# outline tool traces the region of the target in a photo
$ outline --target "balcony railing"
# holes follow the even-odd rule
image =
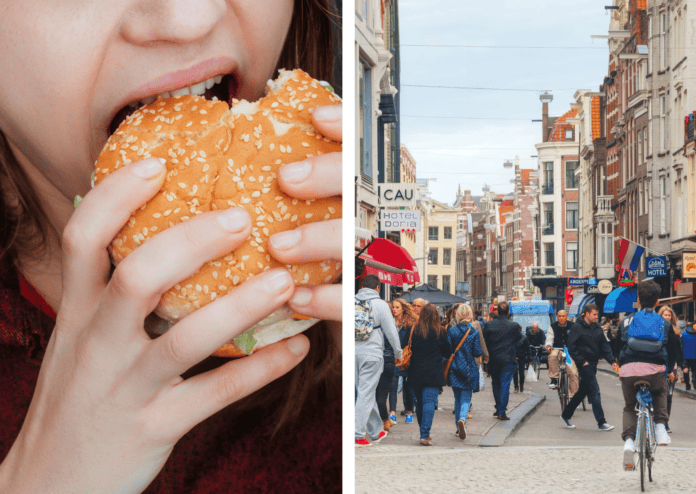
[[[553,224],[549,224],[542,227],[542,234],[545,235],[553,235],[554,233],[554,226]]]
[[[597,201],[596,203],[597,209],[597,214],[607,214],[612,212],[611,205],[612,200],[614,196],[606,195],[601,195],[596,197]]]
[[[552,180],[542,185],[542,194],[547,195],[552,195],[554,192],[554,187],[553,182]]]
[[[554,266],[532,266],[531,269],[531,275],[534,279],[534,277],[553,277],[557,276],[560,271],[560,267]]]

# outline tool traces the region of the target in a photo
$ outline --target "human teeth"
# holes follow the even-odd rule
[[[145,105],[149,104],[156,100],[156,96],[151,96],[141,100],[141,102],[144,106]]]
[[[202,95],[205,93],[206,89],[206,83],[205,81],[198,84],[194,85],[190,87],[190,94],[195,95]]]
[[[223,76],[215,76],[214,79],[215,84],[217,84],[221,83]]]
[[[204,82],[205,86],[206,89],[210,89],[215,84],[215,80],[216,79],[212,78],[210,79],[209,79]]]
[[[130,103],[129,106],[134,108],[138,108],[151,103],[155,101],[158,97],[167,98],[174,96],[187,95],[189,94],[202,96],[207,89],[211,89],[213,85],[221,83],[223,76],[219,75],[194,85],[185,87],[169,92],[164,92],[158,95],[153,95],[136,102]]]

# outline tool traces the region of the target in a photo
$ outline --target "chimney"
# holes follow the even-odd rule
[[[548,136],[548,103],[553,100],[553,96],[549,92],[545,92],[539,97],[542,102],[542,142],[547,142]]]

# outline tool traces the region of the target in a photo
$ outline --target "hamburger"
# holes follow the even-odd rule
[[[309,223],[341,218],[341,197],[305,200],[291,197],[280,190],[277,179],[278,169],[284,165],[322,154],[342,151],[341,144],[321,135],[312,124],[311,115],[314,107],[339,103],[338,97],[304,72],[281,70],[278,79],[268,82],[266,96],[256,102],[232,99],[231,103],[196,95],[187,95],[159,98],[128,115],[108,140],[96,161],[93,179],[93,186],[120,167],[151,157],[165,159],[166,176],[160,191],[141,208],[135,211],[111,243],[109,251],[114,266],[148,240],[165,230],[204,212],[233,207],[245,207],[252,219],[252,234],[245,244],[222,257],[206,263],[192,276],[182,281],[164,293],[155,311],[156,315],[168,322],[167,328],[187,315],[225,295],[250,278],[275,267],[289,269],[297,287],[335,282],[341,271],[341,262],[332,260],[292,265],[284,264],[271,257],[266,248],[271,235]],[[218,350],[216,356],[236,357],[247,355],[267,345],[302,332],[317,321],[297,315],[288,307],[284,306]]]

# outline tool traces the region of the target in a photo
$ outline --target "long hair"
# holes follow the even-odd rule
[[[658,314],[664,318],[666,318],[663,315],[665,311],[669,310],[672,316],[668,319],[671,324],[676,335],[679,336],[682,334],[678,326],[678,321],[676,316],[673,310],[668,306],[663,306],[658,310]]]
[[[305,403],[311,404],[313,399],[330,397],[340,399],[341,358],[340,345],[326,328],[331,325],[322,321],[305,332],[310,341],[310,351],[301,363],[287,375],[253,394],[234,406],[240,409],[255,408],[277,403],[278,408],[272,424],[268,429],[269,434],[275,434],[288,422],[298,418]],[[61,232],[56,232],[50,223],[39,196],[10,149],[6,138],[0,129],[0,261],[18,267],[19,254],[38,260],[42,258],[52,236],[59,240]],[[295,0],[292,22],[276,67],[290,69],[301,68],[317,79],[324,80],[337,87],[334,77],[334,47],[336,39],[340,40],[333,31],[340,29],[340,19],[333,6],[336,2],[328,0]]]
[[[426,304],[422,309],[417,323],[415,327],[414,333],[426,340],[430,332],[435,332],[436,336],[438,339],[447,331],[443,328],[439,314],[434,304]]]
[[[398,302],[402,305],[402,315],[400,321],[396,321],[396,325],[399,327],[412,327],[418,321],[418,317],[415,312],[412,305],[404,300],[403,298],[398,298],[391,303]]]
[[[445,317],[446,319],[445,324],[445,328],[449,328],[457,324],[454,316],[457,309],[461,304],[462,303],[455,303],[451,308],[447,310]]]

